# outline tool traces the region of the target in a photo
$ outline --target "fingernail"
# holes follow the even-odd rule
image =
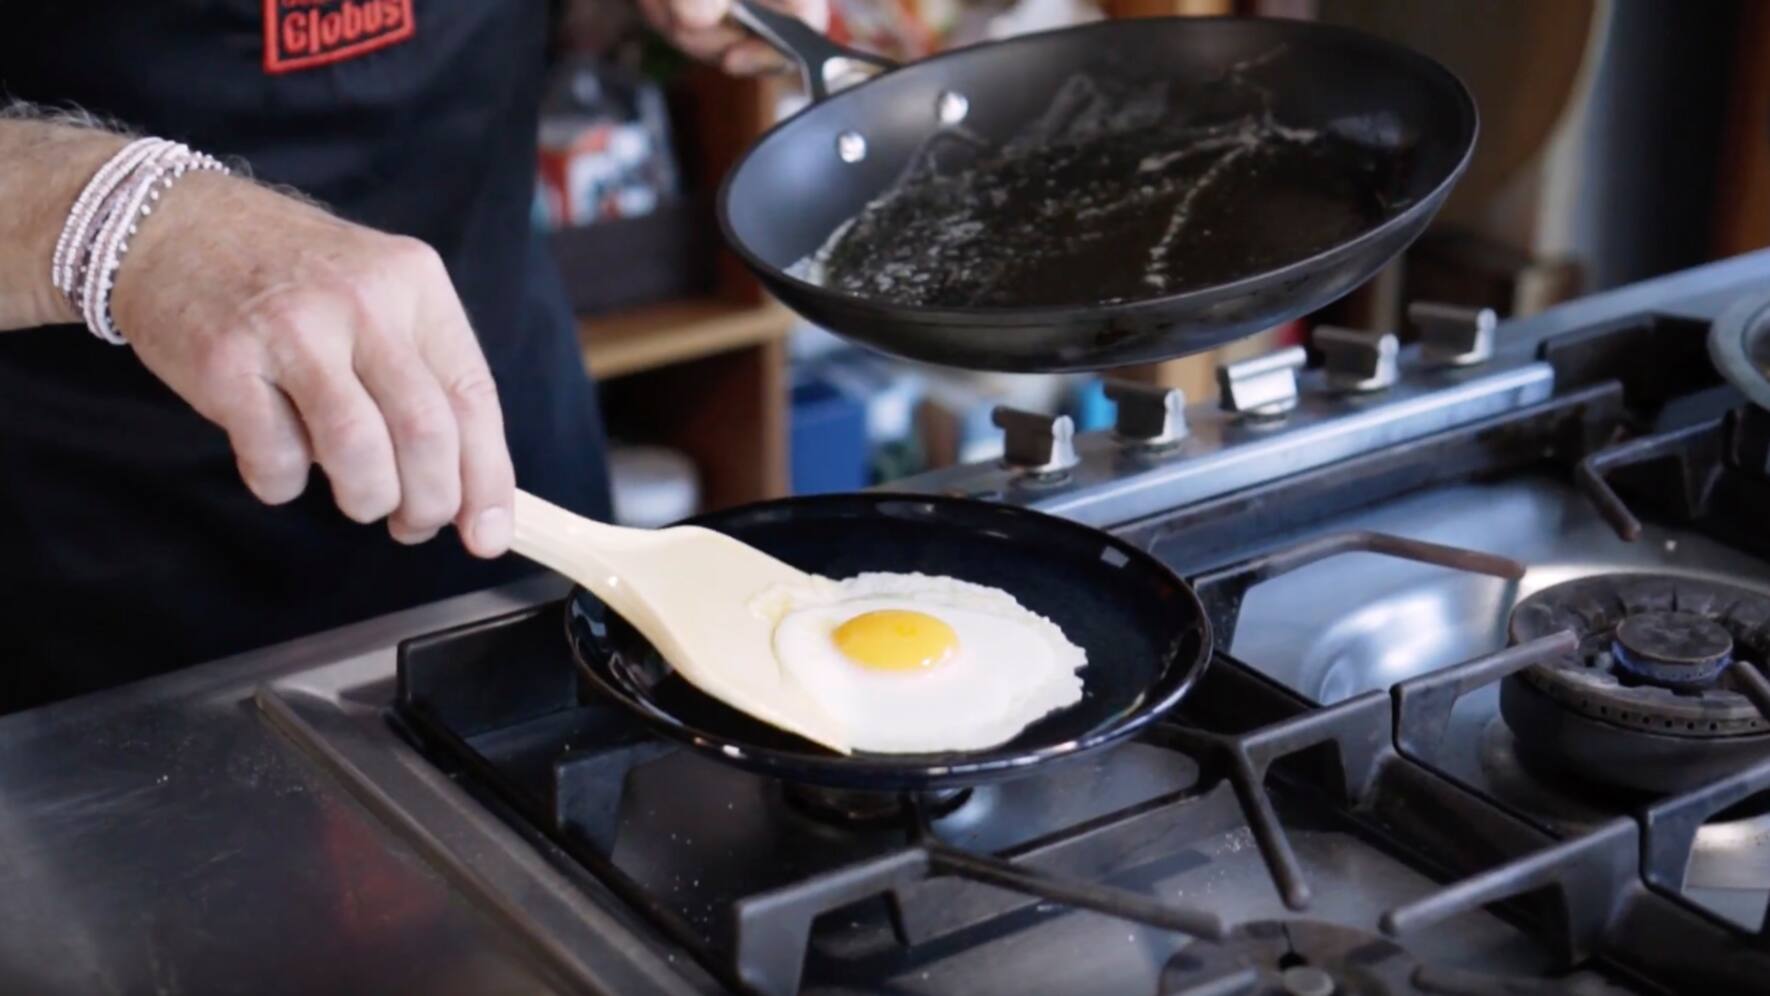
[[[512,524],[509,511],[502,507],[494,507],[485,510],[478,514],[473,523],[473,536],[475,544],[483,557],[501,554],[507,550],[512,537]]]
[[[438,531],[434,529],[429,530],[409,531],[399,527],[390,526],[389,531],[394,540],[403,545],[413,546],[423,544],[434,538]]]
[[[725,0],[685,0],[683,10],[686,20],[694,27],[710,27],[716,24],[724,17],[726,9]]]

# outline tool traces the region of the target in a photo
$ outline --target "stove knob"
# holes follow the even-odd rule
[[[1312,341],[1324,357],[1327,383],[1332,390],[1345,393],[1364,393],[1382,391],[1397,383],[1399,342],[1395,334],[1360,330],[1324,325],[1314,329]]]
[[[1296,407],[1298,399],[1296,372],[1305,365],[1306,353],[1301,346],[1293,346],[1275,352],[1220,366],[1217,370],[1221,408],[1255,419],[1279,419]]]
[[[1158,448],[1174,444],[1185,438],[1189,430],[1186,422],[1184,393],[1178,389],[1118,380],[1108,380],[1104,386],[1104,392],[1117,406],[1115,434],[1122,444],[1142,448]]]
[[[1427,365],[1437,367],[1478,365],[1490,359],[1494,351],[1494,334],[1497,323],[1496,313],[1490,308],[1473,308],[1430,302],[1413,302],[1407,309],[1408,318],[1418,328],[1421,338],[1421,357]]]
[[[1040,476],[1061,474],[1080,462],[1074,446],[1074,422],[1066,415],[1052,416],[1003,406],[995,408],[992,414],[993,423],[1004,430],[1004,463],[1009,467]]]

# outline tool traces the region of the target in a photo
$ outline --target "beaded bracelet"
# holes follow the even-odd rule
[[[102,206],[132,169],[165,141],[160,139],[146,138],[129,143],[98,170],[78,196],[57,241],[52,263],[52,274],[55,286],[65,292],[72,285],[78,261],[76,247],[85,245]]]
[[[52,284],[67,297],[90,331],[107,342],[123,344],[127,341],[115,325],[109,304],[117,272],[142,219],[152,214],[153,204],[181,177],[192,170],[229,171],[218,159],[193,151],[183,144],[149,137],[130,142],[99,169],[79,194],[64,224],[51,261]]]

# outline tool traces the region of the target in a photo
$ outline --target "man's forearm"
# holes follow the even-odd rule
[[[78,321],[76,313],[51,282],[50,263],[61,228],[80,191],[105,161],[127,142],[126,138],[97,127],[84,126],[66,118],[45,116],[24,105],[0,106],[0,331]]]

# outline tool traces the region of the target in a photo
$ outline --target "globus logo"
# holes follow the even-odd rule
[[[411,0],[264,0],[264,71],[278,73],[327,64],[361,55],[410,38],[416,29]]]

